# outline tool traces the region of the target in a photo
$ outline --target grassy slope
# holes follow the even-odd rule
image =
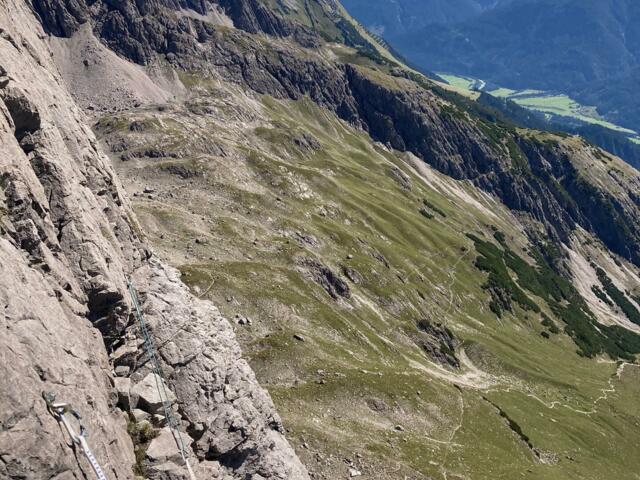
[[[179,267],[196,293],[214,301],[230,319],[239,314],[253,318],[252,326],[237,328],[239,338],[261,382],[268,388],[303,459],[311,469],[330,478],[347,475],[346,457],[370,478],[513,478],[522,474],[536,479],[623,478],[640,466],[632,453],[640,438],[637,408],[629,400],[638,387],[626,377],[638,374],[636,367],[626,367],[618,381],[615,363],[579,357],[573,342],[565,334],[543,339],[540,315],[516,309],[499,320],[488,308],[489,296],[482,288],[487,276],[475,267],[476,252],[467,232],[490,239],[493,225],[505,233],[511,246],[524,257],[527,243],[517,219],[495,201],[465,183],[454,182],[428,169],[420,176],[401,154],[390,152],[308,101],[284,102],[261,96],[257,102],[226,86],[189,77],[191,89],[215,114],[195,115],[179,105],[176,110],[136,112],[128,118],[104,119],[98,128],[103,137],[126,135],[141,148],[151,145],[188,153],[183,159],[139,159],[115,163],[133,193],[152,183],[156,188],[155,198],[137,197],[135,205],[144,229],[160,254]],[[414,342],[417,321],[424,318],[447,324],[462,341],[462,369],[457,371],[434,364]],[[351,284],[352,298],[335,301],[311,279],[299,262],[304,257],[316,257],[338,273],[342,264],[358,270],[364,281],[358,285]],[[494,404],[526,434],[545,462],[509,427]],[[322,144],[319,150],[303,148],[295,143],[306,132]],[[167,167],[180,165],[195,173],[186,179],[167,173]],[[392,171],[395,165],[411,178],[411,190],[404,188]],[[127,126],[135,117],[149,127],[142,133],[132,133]],[[420,213],[426,199],[431,207],[432,219]],[[212,144],[221,145],[225,153],[210,153]],[[314,240],[305,243],[296,232]],[[603,390],[616,389],[603,399]]]

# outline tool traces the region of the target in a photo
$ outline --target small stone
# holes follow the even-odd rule
[[[140,409],[135,409],[131,412],[137,424],[138,423],[148,420],[150,418],[150,414]]]
[[[164,382],[164,380],[153,373],[149,373],[145,378],[131,389],[131,397],[135,396],[142,408],[150,412],[155,413],[161,410],[163,406],[162,399],[158,390],[158,385],[164,386],[163,390],[167,392],[168,398],[167,400],[172,403],[176,400],[176,398],[172,391],[168,388]]]
[[[115,375],[118,377],[126,377],[128,376],[130,371],[130,367],[125,365],[120,365],[115,368]]]
[[[162,415],[158,414],[154,414],[152,417],[152,422],[155,426],[162,427],[166,426],[167,422],[166,421],[166,417]]]
[[[115,377],[114,382],[114,386],[116,391],[118,395],[118,404],[122,409],[127,410],[130,406],[130,398],[131,380],[128,378]]]
[[[396,425],[393,429],[399,432],[404,432],[405,430],[405,428],[404,427],[400,425]]]
[[[158,436],[151,441],[146,451],[146,455],[148,459],[155,463],[159,463],[169,461],[180,461],[181,457],[174,437],[174,433],[168,428],[164,428]]]
[[[347,259],[351,260],[352,259],[355,257],[351,254],[348,254],[347,257]]]
[[[358,470],[353,468],[349,468],[349,475],[351,478],[361,476],[362,474],[362,472]]]
[[[304,337],[302,335],[298,334],[294,334],[293,337],[295,339],[299,341],[304,342],[306,341]]]
[[[143,193],[148,194],[155,193],[155,189],[154,189],[150,187],[145,187],[143,191]]]
[[[134,345],[129,343],[122,346],[110,355],[111,360],[116,367],[122,365],[126,365],[131,367],[135,363],[137,356],[138,352],[138,348]]]

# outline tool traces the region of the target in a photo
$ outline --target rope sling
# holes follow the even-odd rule
[[[85,456],[89,462],[98,480],[108,480],[90,449],[86,440],[88,432],[86,428],[81,423],[79,424],[80,432],[77,434],[66,415],[68,412],[80,422],[81,418],[80,414],[68,404],[63,402],[55,402],[55,394],[48,392],[43,392],[43,397],[47,405],[49,411],[65,428],[72,442],[74,448],[80,446]]]

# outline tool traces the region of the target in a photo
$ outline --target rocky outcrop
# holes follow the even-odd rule
[[[179,412],[187,426],[194,453],[199,460],[205,462],[215,461],[239,478],[281,478],[293,479],[306,478],[305,470],[284,438],[281,421],[268,394],[260,388],[250,367],[242,357],[231,326],[211,303],[194,298],[180,281],[178,272],[152,260],[148,265],[138,269],[134,277],[136,283],[144,286],[141,291],[145,316],[154,337],[168,382],[178,398]],[[146,369],[142,368],[132,376],[137,379]]]
[[[303,258],[300,262],[304,274],[308,275],[312,279],[324,289],[335,301],[341,297],[346,298],[351,298],[351,291],[349,286],[344,279],[330,268],[318,260],[313,258]]]
[[[101,153],[93,135],[58,74],[43,33],[26,2],[11,0],[0,4],[0,304],[0,323],[3,333],[0,343],[0,478],[84,478],[92,475],[84,457],[70,448],[64,431],[47,411],[41,392],[54,392],[59,401],[67,401],[82,414],[92,450],[110,479],[130,479],[140,465],[127,424],[149,416],[135,407],[151,410],[153,422],[162,422],[158,401],[154,396],[132,317],[126,277],[133,276],[141,291],[171,389],[178,397],[177,411],[183,436],[203,478],[307,478],[306,472],[285,439],[273,404],[243,359],[230,327],[212,305],[194,299],[173,272],[154,260],[139,235],[135,217],[106,157]],[[187,478],[174,454],[163,455],[167,443],[156,443],[144,460],[151,478]],[[66,14],[54,4],[45,5],[60,33],[83,20],[78,2],[65,2]]]
[[[455,368],[460,368],[460,362],[456,355],[456,350],[459,345],[459,341],[450,329],[439,323],[434,324],[424,319],[417,322],[417,327],[418,333],[414,336],[414,340],[424,351],[429,358],[443,365]]]
[[[199,44],[204,42],[211,33],[211,27],[201,20],[169,13],[189,9],[205,17],[211,11],[223,10],[236,27],[250,33],[263,33],[283,37],[290,37],[305,46],[316,46],[320,40],[309,29],[297,23],[289,21],[277,14],[257,0],[163,0],[151,2],[122,2],[114,3],[106,1],[90,2],[83,0],[31,0],[34,10],[39,17],[46,32],[54,36],[71,37],[87,22],[91,23],[95,32],[112,50],[138,63],[148,64],[157,53],[178,54],[187,51],[196,54]]]

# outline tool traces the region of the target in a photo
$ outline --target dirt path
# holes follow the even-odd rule
[[[531,393],[526,393],[526,396],[536,400],[549,409],[554,409],[559,407],[567,409],[579,414],[588,416],[597,413],[597,404],[604,400],[608,399],[610,394],[616,393],[615,381],[621,377],[626,366],[633,366],[638,367],[639,365],[623,362],[618,367],[615,374],[610,377],[607,388],[601,389],[602,395],[593,400],[592,408],[589,410],[583,410],[577,409],[558,400],[550,402],[547,402],[536,395]],[[495,391],[507,393],[514,391],[525,394],[521,390],[513,387],[510,387],[505,389],[492,389],[488,391]]]

